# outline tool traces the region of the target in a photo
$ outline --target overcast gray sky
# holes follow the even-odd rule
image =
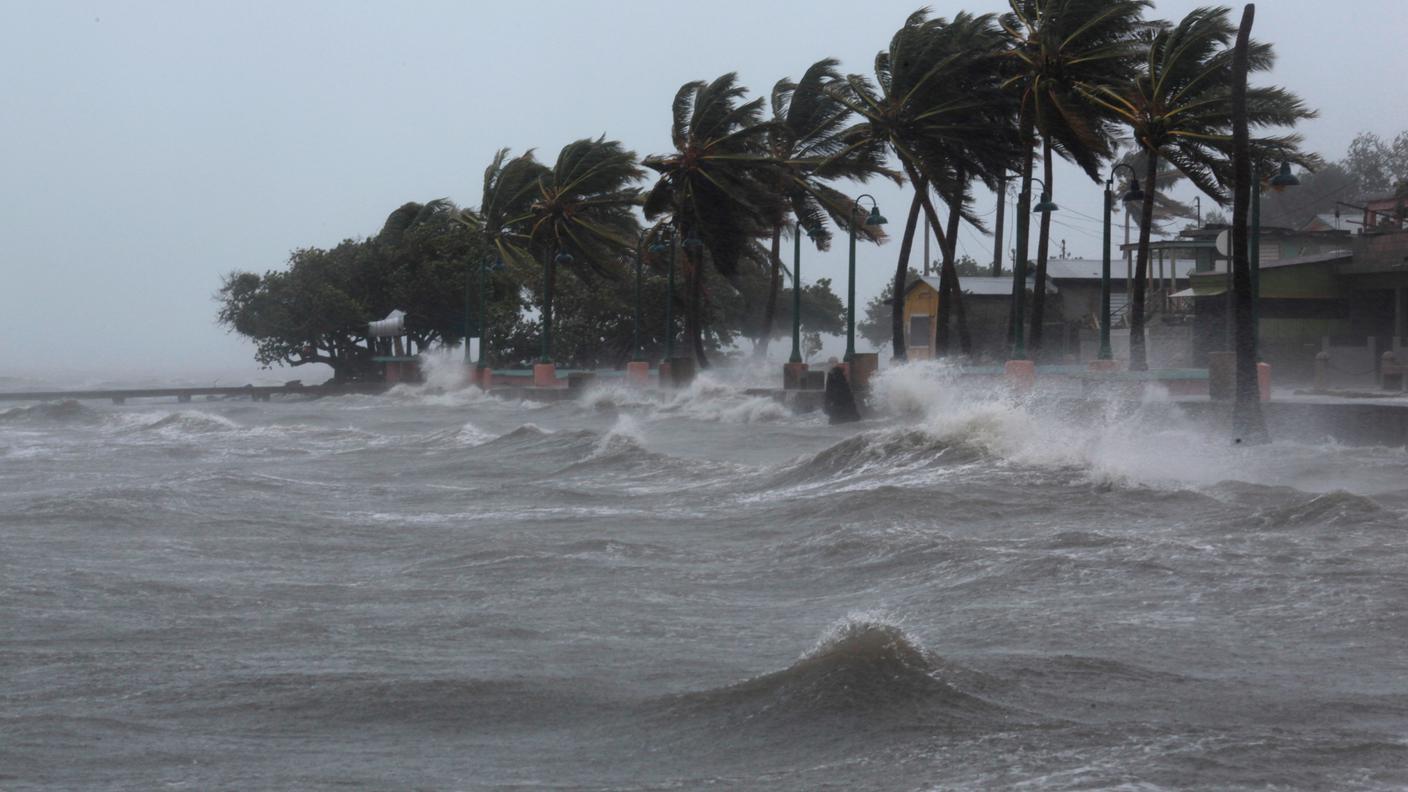
[[[668,150],[669,103],[681,83],[734,71],[758,94],[824,56],[839,57],[846,71],[864,72],[916,2],[716,0],[706,4],[545,0],[528,3],[415,2],[6,2],[0,36],[0,210],[4,276],[0,286],[0,376],[186,372],[255,377],[250,344],[215,325],[213,295],[225,271],[278,269],[295,246],[325,246],[376,231],[388,213],[403,202],[444,197],[475,206],[482,169],[498,147],[537,148],[548,161],[571,139],[605,133],[642,154]],[[1408,73],[1408,3],[1403,0],[1262,0],[1254,35],[1275,43],[1280,61],[1270,79],[1297,92],[1322,114],[1302,128],[1310,148],[1336,160],[1360,129],[1390,136],[1408,127],[1403,75]],[[1077,256],[1098,256],[1100,188],[1069,167],[1056,176],[1056,201],[1063,207],[1053,234]],[[897,244],[862,250],[858,291],[863,300],[877,293],[893,269]],[[844,288],[844,243],[804,260],[804,279],[828,275]],[[902,190],[876,183],[871,190],[897,225],[908,207]],[[931,3],[938,15],[1002,10],[1001,0]],[[961,247],[981,261],[991,260],[991,240],[966,228]],[[1158,0],[1156,16],[1175,19],[1201,2]]]

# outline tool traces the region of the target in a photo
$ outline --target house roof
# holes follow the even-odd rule
[[[962,276],[959,280],[962,293],[979,297],[1012,296],[1012,277]],[[938,277],[928,276],[919,276],[906,290],[906,295],[921,283],[928,286],[936,292],[940,291],[940,281]],[[1047,284],[1047,294],[1054,294],[1059,291],[1049,278]],[[1028,291],[1032,288],[1032,276],[1028,276]]]
[[[1191,288],[1176,292],[1170,296],[1177,298],[1186,297],[1204,297],[1224,294],[1227,290],[1227,270],[1220,270],[1203,273],[1195,273]],[[1346,250],[1336,250],[1328,252],[1270,261],[1262,262],[1259,268],[1265,270],[1319,264],[1331,264],[1353,259],[1353,252]]]
[[[1353,230],[1363,225],[1362,219],[1358,216],[1351,216],[1343,213],[1327,212],[1317,213],[1316,217],[1307,223],[1302,230]]]

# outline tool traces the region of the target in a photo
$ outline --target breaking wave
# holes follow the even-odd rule
[[[960,690],[944,677],[952,668],[926,650],[899,626],[874,614],[852,614],[829,628],[809,651],[786,669],[723,688],[682,696],[681,705],[706,712],[722,710],[734,720],[757,722],[787,721],[803,726],[817,719],[838,717],[885,718],[890,726],[894,719],[911,718],[926,722],[957,722],[1001,718],[1005,711],[999,706]]]
[[[243,427],[237,422],[219,415],[197,411],[178,411],[169,413],[133,413],[119,414],[116,418],[120,430],[131,433],[159,433],[170,436],[193,435],[239,430]]]
[[[44,402],[28,406],[8,408],[0,411],[0,422],[20,424],[63,423],[94,423],[101,420],[100,414],[91,408],[85,406],[74,399],[55,402]]]

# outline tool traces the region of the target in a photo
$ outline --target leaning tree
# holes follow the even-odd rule
[[[644,199],[644,215],[649,222],[668,217],[676,239],[683,241],[687,294],[686,333],[700,367],[709,366],[703,339],[706,264],[725,278],[736,278],[742,267],[762,264],[767,259],[758,255],[758,242],[768,237],[786,209],[776,187],[781,181],[779,166],[767,148],[772,126],[762,120],[764,99],[745,100],[747,92],[732,72],[709,82],[688,82],[678,90],[672,106],[671,153],[647,156],[642,164],[660,174]]]
[[[1237,31],[1226,8],[1199,8],[1176,24],[1145,32],[1146,60],[1135,78],[1121,85],[1085,82],[1078,86],[1083,94],[1112,113],[1129,127],[1137,144],[1145,153],[1145,198],[1141,208],[1135,278],[1130,313],[1130,370],[1148,370],[1144,332],[1146,291],[1160,160],[1169,161],[1200,190],[1224,206],[1230,198],[1232,152],[1233,46]],[[1247,122],[1250,129],[1289,127],[1316,114],[1292,93],[1279,87],[1248,87],[1246,97]],[[1316,160],[1300,152],[1297,135],[1263,136],[1248,143],[1261,173],[1269,175],[1278,159],[1311,166]],[[1248,71],[1268,71],[1275,61],[1271,44],[1250,41],[1246,53]]]
[[[755,351],[760,356],[765,356],[773,331],[783,268],[780,246],[790,216],[793,234],[804,230],[819,250],[829,250],[831,233],[827,226],[828,219],[843,229],[852,218],[853,199],[830,185],[832,181],[843,178],[862,183],[879,174],[902,184],[902,176],[885,165],[886,151],[883,145],[852,145],[847,133],[852,111],[836,97],[848,93],[849,85],[837,70],[837,60],[824,58],[808,68],[799,82],[784,79],[775,84],[771,97],[772,120],[768,136],[768,151],[777,163],[777,191],[783,199],[784,213],[775,219],[771,235],[769,283],[760,336]],[[880,227],[861,225],[856,232],[866,239],[877,243],[885,237]]]
[[[1000,39],[993,16],[958,13],[951,22],[940,18],[930,19],[925,9],[910,15],[892,38],[889,47],[876,55],[874,80],[855,74],[847,76],[848,90],[832,87],[832,94],[860,118],[848,133],[853,145],[883,145],[893,152],[915,189],[896,265],[892,306],[893,346],[896,359],[907,357],[902,321],[904,284],[919,212],[924,210],[945,254],[938,324],[947,328],[951,311],[962,300],[951,256],[953,223],[941,223],[928,193],[934,190],[949,203],[950,212],[981,228],[980,219],[966,208],[967,180],[977,178],[992,182],[1011,162],[1015,148],[1009,99],[1001,90],[997,58]]]
[[[1036,138],[1042,141],[1043,180],[1049,193],[1053,188],[1053,152],[1076,164],[1097,182],[1101,181],[1100,166],[1112,156],[1114,135],[1107,111],[1087,100],[1076,87],[1124,83],[1133,76],[1141,52],[1135,34],[1143,26],[1142,13],[1152,4],[1147,0],[1009,0],[1011,11],[1001,19],[1008,41],[1007,55],[1009,75],[1004,85],[1016,95],[1020,104],[1018,125],[1024,150],[1020,166],[1022,186],[1017,219],[1022,244],[1016,255],[1025,262],[1026,256]],[[1051,220],[1050,213],[1042,213],[1039,229],[1029,345],[1033,352],[1041,349]],[[1014,295],[1019,299],[1024,285],[1014,283]]]

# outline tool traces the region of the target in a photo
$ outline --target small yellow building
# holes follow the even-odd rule
[[[973,336],[975,352],[992,354],[1001,351],[1006,345],[1006,330],[1011,301],[1012,277],[964,276],[959,279],[968,326]],[[910,283],[905,292],[903,316],[907,354],[910,360],[922,360],[934,357],[940,294],[940,279],[936,276],[921,276]],[[1054,284],[1047,280],[1047,296],[1058,294]],[[1033,282],[1029,276],[1027,293],[1029,299]]]
[[[922,276],[912,282],[906,289],[903,312],[906,351],[910,360],[923,360],[932,358],[936,342],[935,338],[939,301],[939,281],[938,277]]]

